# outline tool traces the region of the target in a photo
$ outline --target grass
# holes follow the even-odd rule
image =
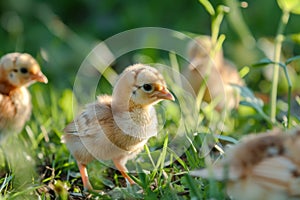
[[[203,142],[205,138],[205,125],[199,129],[194,129],[195,125],[190,120],[198,121],[193,114],[188,111],[180,111],[180,107],[188,109],[178,91],[176,96],[178,100],[174,103],[170,102],[163,102],[157,107],[159,118],[165,122],[163,129],[161,129],[158,137],[150,139],[143,152],[134,161],[130,161],[127,166],[134,171],[131,175],[139,185],[132,187],[127,185],[119,172],[98,161],[93,162],[87,167],[94,187],[102,192],[89,194],[82,191],[82,181],[76,164],[65,145],[60,142],[63,128],[73,118],[72,91],[68,90],[57,91],[51,83],[48,85],[36,84],[31,87],[33,110],[32,117],[20,134],[11,137],[2,145],[1,158],[1,169],[0,190],[2,194],[2,199],[97,199],[114,199],[118,198],[125,199],[189,199],[193,197],[201,198],[218,197],[223,194],[222,183],[214,183],[217,187],[211,187],[207,180],[192,177],[187,173],[191,170],[205,166],[204,156],[202,156]],[[183,145],[185,152],[175,149],[179,145]],[[182,115],[178,118],[178,113]]]
[[[75,161],[65,146],[60,141],[65,125],[73,119],[73,93],[71,89],[58,90],[51,82],[47,85],[36,84],[31,87],[33,110],[32,117],[20,134],[13,136],[2,145],[0,156],[1,161],[0,176],[0,185],[1,199],[229,199],[225,192],[226,187],[225,183],[189,176],[190,171],[211,165],[214,161],[222,156],[222,146],[236,143],[238,138],[248,133],[263,131],[274,126],[283,127],[279,122],[270,125],[269,117],[264,113],[267,108],[257,100],[249,88],[240,88],[244,99],[238,110],[223,115],[214,110],[214,103],[208,104],[201,104],[201,97],[191,98],[180,87],[173,84],[178,78],[165,74],[166,79],[176,97],[176,102],[165,101],[156,106],[160,125],[160,130],[157,138],[150,138],[143,152],[138,155],[136,159],[127,163],[132,178],[138,183],[134,186],[128,186],[119,172],[110,167],[110,163],[95,161],[88,165],[88,170],[93,187],[101,192],[84,193],[80,175]],[[176,72],[180,69],[175,55],[170,54],[170,62]],[[299,124],[299,118],[291,116],[291,124]],[[107,87],[102,92],[100,87],[99,94],[107,92]],[[215,144],[221,147],[216,148]]]
[[[143,152],[127,164],[131,171],[130,175],[138,184],[134,186],[128,186],[119,172],[110,167],[110,163],[94,161],[88,167],[91,183],[99,192],[87,193],[83,191],[81,178],[75,161],[64,144],[60,142],[64,126],[74,118],[73,95],[72,89],[59,89],[50,81],[49,85],[36,84],[30,87],[32,96],[33,112],[30,120],[20,134],[12,136],[8,140],[1,144],[0,155],[0,199],[229,199],[225,191],[227,186],[221,182],[189,176],[190,171],[208,166],[221,157],[223,146],[236,143],[239,138],[249,133],[258,132],[274,127],[283,127],[296,126],[300,121],[299,116],[290,116],[290,102],[282,102],[287,109],[283,110],[277,105],[263,105],[253,94],[250,88],[239,88],[243,96],[243,100],[238,110],[233,111],[224,115],[214,111],[214,101],[210,104],[202,104],[202,94],[198,95],[197,99],[191,98],[179,87],[173,84],[176,77],[165,74],[167,81],[176,97],[176,102],[162,102],[156,107],[160,124],[160,130],[158,136],[149,140]],[[221,6],[215,11],[208,1],[200,0],[212,16],[212,32],[217,50],[225,39],[224,35],[218,36],[223,17],[228,11]],[[171,65],[176,73],[180,68],[175,54],[169,53]],[[258,65],[276,64],[286,67],[290,62],[278,64],[279,60],[273,61],[269,60]],[[105,87],[99,87],[99,93],[108,93],[112,90]],[[283,117],[276,119],[274,114],[282,111]],[[288,96],[299,103],[299,97]],[[273,113],[271,117],[267,114],[271,109]],[[287,81],[289,76],[284,67]],[[102,84],[108,85],[108,81],[104,80]],[[289,60],[299,58],[295,57]],[[74,101],[76,111],[76,102]]]
[[[151,138],[145,147],[144,151],[133,161],[128,162],[127,166],[133,171],[132,176],[138,184],[132,187],[128,186],[119,172],[109,167],[109,164],[96,161],[92,162],[88,167],[89,174],[94,187],[102,192],[96,193],[87,193],[83,191],[81,178],[76,164],[65,145],[60,142],[62,131],[66,124],[73,119],[72,90],[68,89],[58,91],[50,83],[49,85],[35,84],[30,89],[32,94],[33,112],[31,119],[27,124],[21,134],[13,136],[2,146],[1,157],[1,168],[0,191],[3,199],[193,199],[227,199],[224,183],[192,177],[188,173],[192,170],[202,168],[221,156],[220,150],[214,148],[214,144],[232,144],[237,141],[234,139],[250,132],[264,131],[268,127],[260,126],[264,123],[268,124],[263,115],[252,107],[241,105],[239,109],[231,113],[220,123],[221,114],[215,111],[210,104],[199,107],[200,110],[193,110],[192,104],[198,103],[199,99],[193,101],[187,98],[185,94],[179,87],[173,86],[172,90],[176,96],[176,102],[162,102],[157,107],[159,121],[164,124],[157,138]],[[297,118],[293,118],[294,123],[298,123]],[[172,82],[171,78],[167,78],[168,83]],[[217,128],[224,125],[225,129]],[[180,146],[183,150],[175,147]]]
[[[31,119],[27,124],[21,134],[13,136],[1,147],[1,168],[0,191],[3,199],[193,199],[227,199],[224,183],[192,177],[188,173],[192,170],[202,168],[221,156],[221,152],[214,147],[214,143],[223,144],[232,144],[237,141],[234,139],[250,132],[264,131],[268,127],[260,125],[268,122],[262,114],[263,108],[255,108],[251,103],[247,106],[241,105],[239,109],[229,114],[224,118],[212,108],[214,103],[202,106],[195,106],[200,101],[189,99],[180,87],[173,86],[172,90],[176,97],[176,102],[162,102],[157,107],[159,121],[165,125],[161,128],[157,138],[151,138],[142,153],[133,161],[128,162],[127,166],[134,172],[129,174],[134,178],[138,185],[132,187],[128,186],[119,172],[109,167],[107,163],[95,161],[88,166],[89,175],[95,188],[102,192],[96,193],[87,193],[83,191],[81,178],[76,164],[66,147],[60,141],[65,125],[73,119],[72,89],[57,90],[51,83],[47,85],[35,84],[30,89],[32,94],[33,110]],[[253,99],[252,93],[247,89],[243,94]],[[172,83],[174,77],[167,77],[167,82]],[[291,118],[294,124],[300,123],[296,118]],[[177,65],[176,59],[173,54],[173,64]],[[217,128],[224,125],[225,129]],[[193,110],[197,107],[201,110]]]

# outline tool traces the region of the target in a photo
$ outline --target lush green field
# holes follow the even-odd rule
[[[227,199],[224,183],[190,176],[189,172],[206,166],[222,156],[222,151],[215,144],[222,149],[237,142],[240,137],[252,133],[256,133],[277,127],[287,129],[297,126],[300,120],[299,76],[300,66],[299,61],[300,49],[299,10],[289,10],[284,13],[275,1],[269,0],[263,2],[259,0],[249,2],[248,8],[242,8],[236,0],[214,1],[211,8],[206,4],[202,4],[197,1],[175,3],[171,1],[142,3],[139,7],[135,1],[122,2],[114,1],[88,1],[84,3],[80,1],[53,1],[45,3],[35,0],[18,1],[14,0],[0,3],[1,28],[0,26],[1,55],[13,51],[29,52],[37,59],[49,80],[47,85],[38,83],[31,86],[30,91],[32,95],[33,111],[31,118],[20,134],[13,136],[1,144],[0,163],[0,199],[159,199]],[[220,42],[225,35],[223,44],[225,56],[235,63],[248,87],[241,88],[242,102],[238,109],[224,114],[214,110],[214,103],[208,104],[202,103],[202,95],[188,99],[169,73],[165,75],[169,89],[176,95],[176,102],[162,102],[156,106],[161,128],[157,138],[151,138],[140,155],[133,161],[128,162],[132,177],[138,184],[134,186],[128,186],[119,172],[106,163],[95,161],[88,166],[88,170],[92,184],[99,192],[87,193],[83,191],[82,183],[77,165],[64,144],[60,141],[64,128],[81,108],[77,99],[73,97],[73,88],[78,69],[86,56],[99,42],[125,30],[144,26],[153,26],[169,28],[189,35],[202,34],[214,35]],[[146,49],[128,53],[116,59],[109,70],[118,73],[125,67],[136,62],[160,63],[170,66],[175,72],[186,67],[180,58],[172,53]],[[95,96],[104,93],[111,94],[112,88],[109,82],[113,73],[108,73],[99,82]],[[279,61],[279,86],[270,71]],[[254,91],[271,98],[265,104],[253,96]],[[288,12],[290,15],[286,27],[281,17]],[[279,50],[279,56],[273,57],[275,49]],[[269,17],[268,10],[273,12],[274,17]],[[276,104],[270,103],[274,98],[278,99]],[[97,71],[94,78],[100,77]],[[279,36],[285,36],[282,41]],[[276,116],[271,115],[275,110]],[[212,7],[216,13],[211,12]]]

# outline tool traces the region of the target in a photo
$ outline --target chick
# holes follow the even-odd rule
[[[112,160],[115,166],[130,184],[136,183],[126,174],[127,169],[125,165],[128,159],[131,159],[142,150],[144,145],[150,137],[157,135],[157,122],[156,113],[153,105],[162,100],[174,100],[173,96],[168,90],[163,77],[155,68],[141,64],[136,64],[125,69],[121,75],[113,90],[112,96],[99,96],[96,102],[87,105],[80,115],[64,129],[65,134],[63,135],[62,142],[66,144],[71,153],[76,159],[82,178],[83,184],[85,190],[93,190],[88,178],[86,167],[88,163],[95,159],[100,160]]]
[[[218,180],[223,180],[227,181],[227,191],[230,197],[234,199],[239,199],[248,200],[257,199],[272,200],[276,199],[280,200],[291,199],[300,199],[300,159],[299,155],[300,151],[300,128],[287,133],[279,130],[274,130],[271,132],[263,133],[247,137],[240,143],[229,149],[222,160],[210,168],[192,172],[191,175],[207,178],[212,177]]]
[[[26,53],[10,53],[3,56],[0,61],[0,128],[0,137],[2,138],[12,133],[16,133],[21,131],[26,121],[30,118],[31,112],[31,97],[27,87],[36,81],[39,82],[47,83],[48,81],[45,75],[41,72],[40,67],[36,60],[30,55]]]
[[[215,57],[211,57],[211,52],[213,48],[213,45],[209,36],[199,36],[195,38],[196,43],[192,43],[188,45],[188,57],[191,64],[183,70],[183,74],[188,81],[190,85],[193,89],[196,95],[197,95],[200,89],[201,85],[205,84],[205,91],[203,99],[204,101],[209,103],[215,99],[218,103],[216,109],[218,110],[222,110],[226,108],[233,109],[237,107],[239,103],[239,96],[235,88],[230,84],[234,84],[242,86],[245,85],[239,74],[235,66],[230,62],[224,59],[222,50],[216,52],[214,56]]]

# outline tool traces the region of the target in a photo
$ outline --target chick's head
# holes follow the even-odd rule
[[[121,104],[129,106],[130,107],[134,106],[145,107],[155,104],[162,100],[174,100],[174,98],[167,88],[165,81],[163,77],[155,68],[145,65],[140,64],[136,64],[125,69],[125,70],[121,75],[119,80],[114,89],[113,96],[113,101],[121,106]]]
[[[204,58],[208,57],[210,52],[212,48],[212,44],[211,39],[209,36],[199,36],[195,38],[194,41],[188,44],[188,55],[190,59],[199,58]]]
[[[211,61],[213,64],[218,70],[224,63],[223,52],[220,48],[217,52],[212,42],[212,38],[209,36],[202,35],[202,36],[195,37],[193,41],[189,43],[187,48],[187,52],[189,59],[191,62],[190,69],[193,70],[198,69],[201,73],[202,69],[206,69]]]
[[[48,81],[47,77],[41,72],[40,67],[36,60],[30,55],[25,53],[9,53],[11,54],[7,54],[1,58],[0,63],[0,69],[2,73],[1,78],[3,80],[4,80],[14,87],[18,87],[27,86],[35,82],[40,82],[47,83]]]
[[[131,98],[134,103],[143,106],[155,104],[162,100],[174,100],[174,98],[172,94],[168,91],[166,84],[163,77],[162,76],[156,69],[152,68],[145,68],[145,69],[141,71],[137,75],[135,85],[133,89]]]

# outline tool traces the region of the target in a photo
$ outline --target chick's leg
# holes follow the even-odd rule
[[[120,171],[122,175],[131,185],[136,184],[134,180],[132,180],[126,172],[128,171],[126,167],[125,166],[126,160],[125,162],[121,159],[113,159],[114,164],[116,168]]]
[[[79,168],[83,183],[84,187],[84,190],[89,191],[93,190],[93,188],[90,183],[88,177],[86,166],[86,165],[83,164],[79,162],[77,162]]]

